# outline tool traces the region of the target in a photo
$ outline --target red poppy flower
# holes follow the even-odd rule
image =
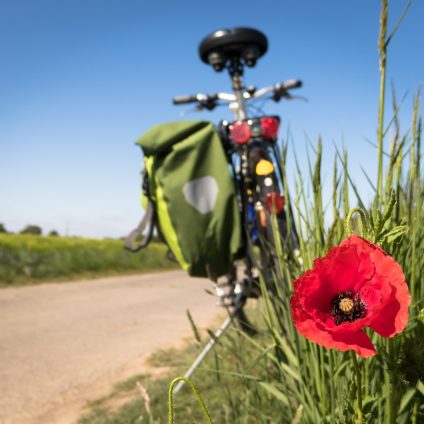
[[[299,332],[307,338],[328,348],[334,348],[342,351],[353,350],[364,358],[375,355],[376,351],[370,339],[362,329],[369,327],[384,337],[391,337],[403,330],[407,324],[410,296],[403,272],[399,264],[379,247],[356,235],[352,235],[337,247],[330,249],[326,256],[314,261],[314,268],[308,271],[294,282],[294,292],[290,301],[293,321]]]

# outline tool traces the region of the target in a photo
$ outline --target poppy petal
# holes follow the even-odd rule
[[[372,329],[384,337],[391,337],[403,331],[407,324],[409,316],[408,309],[410,302],[410,295],[407,287],[405,283],[404,287],[393,288],[392,295],[390,299],[381,311],[381,313],[376,316],[370,326]]]
[[[327,348],[333,348],[342,351],[353,350],[362,357],[365,358],[376,355],[376,352],[374,346],[368,336],[361,330],[353,332],[348,328],[344,331],[336,332],[329,331],[319,322],[310,319],[305,321],[297,323],[296,327],[303,336],[312,341]]]
[[[316,272],[319,274],[331,297],[342,291],[352,290],[356,291],[366,282],[371,279],[375,271],[375,267],[370,257],[369,253],[365,250],[368,246],[365,247],[360,238],[356,236],[346,240],[339,246],[331,249],[324,258],[318,259],[314,262]]]
[[[384,337],[391,337],[400,332],[404,329],[408,321],[409,316],[408,309],[411,301],[411,297],[406,283],[404,274],[399,264],[391,257],[383,252],[374,251],[374,261],[376,264],[376,275],[385,280],[386,286],[390,287],[390,294],[382,306],[380,312],[374,317],[370,327],[375,331]]]
[[[330,346],[342,351],[350,350],[354,350],[357,354],[364,358],[370,357],[376,355],[376,351],[370,339],[367,334],[363,331],[359,331],[353,333],[349,331],[345,333],[340,333],[334,334],[334,346]]]

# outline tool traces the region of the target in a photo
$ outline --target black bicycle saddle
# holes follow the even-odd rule
[[[231,29],[220,29],[210,34],[203,39],[199,46],[199,54],[202,61],[213,66],[215,70],[220,71],[224,68],[228,59],[236,58],[238,60],[242,59],[247,66],[254,66],[259,58],[266,53],[268,46],[268,41],[265,35],[261,32],[255,29],[242,27]]]

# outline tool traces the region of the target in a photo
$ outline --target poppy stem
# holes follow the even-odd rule
[[[368,230],[368,222],[366,214],[363,209],[359,208],[351,208],[346,218],[345,223],[345,230],[346,234],[349,238],[353,233],[352,224],[352,218],[353,214],[358,213],[360,216],[362,224],[362,232],[361,236],[366,237]]]
[[[361,371],[359,367],[355,352],[351,350],[351,356],[352,358],[354,371],[356,375],[357,383],[357,410],[358,418],[357,422],[358,424],[362,424],[363,420],[362,403],[362,380]]]
[[[196,386],[188,379],[184,377],[177,377],[170,383],[168,397],[168,408],[169,424],[174,424],[174,406],[173,402],[174,388],[178,382],[183,381],[189,386],[190,386],[196,397],[206,418],[206,422],[209,424],[214,424],[208,410]]]

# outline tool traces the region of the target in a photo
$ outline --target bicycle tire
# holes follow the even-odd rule
[[[270,155],[266,146],[259,145],[252,151],[251,160],[251,173],[254,177],[255,204],[260,205],[255,210],[256,229],[259,241],[260,257],[260,270],[268,287],[274,285],[270,282],[276,278],[279,280],[283,279],[279,272],[280,268],[278,254],[279,250],[287,252],[287,241],[288,233],[286,211],[284,208],[279,211],[270,212],[265,207],[266,199],[269,194],[281,196],[281,191],[282,183],[279,179]],[[260,161],[264,161],[268,167],[269,172],[261,172],[258,168]],[[277,228],[273,224],[273,219],[276,224]],[[291,244],[296,244],[294,239]]]

